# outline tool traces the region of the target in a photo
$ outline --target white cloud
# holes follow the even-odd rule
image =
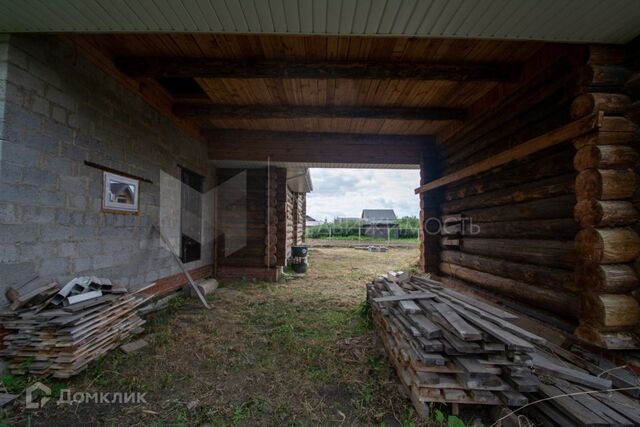
[[[314,169],[310,170],[313,183],[314,190],[307,195],[307,214],[321,222],[326,218],[330,221],[336,217],[360,217],[363,209],[376,209],[387,208],[394,209],[397,216],[419,216],[419,197],[414,194],[414,189],[419,186],[419,170],[358,169]]]

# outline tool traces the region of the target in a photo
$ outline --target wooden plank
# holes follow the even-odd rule
[[[509,390],[504,390],[496,392],[496,393],[506,406],[511,407],[518,406],[522,406],[528,403],[528,398],[522,394],[518,392]]]
[[[585,134],[599,126],[601,114],[592,114],[590,115],[523,143],[511,149],[506,150],[498,154],[423,185],[415,189],[415,193],[418,194],[435,189],[448,184],[458,181],[467,177],[481,173],[515,160],[521,159],[536,152],[579,136]]]
[[[609,426],[610,424],[605,420],[598,416],[581,405],[571,397],[567,396],[554,399],[550,402],[582,426]],[[559,396],[565,394],[559,389],[551,385],[540,383],[540,391],[549,397]]]
[[[333,106],[329,107],[308,105],[309,106],[290,106],[234,105],[194,102],[192,103],[179,103],[173,106],[173,111],[176,116],[189,119],[204,120],[227,118],[250,119],[262,118],[273,119],[324,118],[396,120],[417,120],[440,121],[463,120],[466,113],[464,109],[440,107],[419,108],[397,107],[375,107],[371,106],[353,107],[347,107]]]
[[[598,416],[616,426],[631,426],[635,424],[633,422],[589,394],[577,394],[571,397],[590,411],[596,413]],[[553,385],[565,393],[570,394],[579,393],[589,391],[585,388],[581,387],[561,381],[558,381]]]
[[[515,81],[520,78],[521,68],[516,64],[499,64],[483,63],[449,64],[441,62],[428,63],[378,62],[359,62],[355,61],[333,62],[327,60],[320,62],[306,62],[255,60],[224,60],[205,58],[130,58],[116,58],[115,65],[127,76],[138,77],[166,78],[170,77],[220,79],[311,79],[388,80],[393,79],[412,80],[459,81],[487,81],[494,82]]]
[[[434,323],[432,321],[422,314],[408,314],[407,316],[409,320],[422,334],[422,336],[428,339],[440,337],[442,334],[441,328]]]
[[[557,365],[537,352],[532,354],[532,363],[534,368],[538,372],[565,379],[573,382],[579,384],[598,389],[610,389],[613,383],[609,380],[593,376],[577,370]]]
[[[480,331],[468,323],[461,317],[447,304],[443,303],[435,303],[431,305],[446,319],[446,320],[456,331],[459,336],[464,340],[471,341],[482,340],[482,335]]]
[[[508,332],[503,330],[498,326],[482,319],[480,317],[453,306],[452,306],[461,316],[493,337],[506,344],[508,348],[523,351],[533,351],[534,347],[528,342]]]
[[[436,298],[434,293],[428,292],[418,292],[414,293],[410,293],[402,295],[394,295],[382,297],[377,297],[372,299],[372,301],[377,303],[388,302],[393,302],[409,300],[430,299]]]

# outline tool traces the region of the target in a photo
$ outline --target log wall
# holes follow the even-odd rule
[[[640,307],[633,293],[638,289],[638,274],[635,267],[640,253],[640,237],[637,231],[639,215],[638,206],[637,164],[639,156],[634,146],[639,119],[634,112],[640,93],[633,85],[640,74],[633,75],[623,57],[609,55],[601,66],[602,73],[594,73],[593,82],[607,78],[607,85],[595,89],[587,87],[573,102],[571,112],[572,118],[579,118],[598,110],[603,115],[602,126],[598,130],[575,140],[576,154],[574,158],[574,167],[579,173],[576,182],[577,203],[575,209],[575,218],[582,228],[576,237],[577,262],[576,269],[576,284],[582,292],[579,309],[580,325],[575,332],[578,337],[595,345],[609,349],[637,349],[640,344],[637,338]]]
[[[261,270],[270,270],[285,265],[286,255],[286,219],[285,215],[286,205],[286,170],[281,168],[272,168],[234,169],[220,168],[216,170],[218,185],[216,215],[217,222],[216,251],[216,266],[219,271],[225,271],[227,275],[245,272],[242,276],[251,277],[278,277],[271,274],[266,274]],[[241,249],[229,254],[227,250],[232,238],[245,234],[247,243]],[[237,178],[246,173],[246,178]],[[246,200],[242,195],[246,190]]]
[[[440,143],[442,173],[436,176],[444,176],[590,115],[598,114],[598,126],[596,130],[488,171],[421,194],[423,224],[432,215],[439,215],[441,227],[438,251],[433,251],[433,237],[424,229],[421,265],[425,271],[435,271],[426,259],[439,257],[438,272],[580,323],[575,335],[597,345],[608,348],[637,348],[638,344],[632,332],[637,327],[640,309],[633,294],[638,284],[638,276],[634,268],[640,249],[640,238],[634,228],[638,221],[637,163],[639,157],[632,145],[636,117],[634,107],[640,94],[637,77],[624,67],[618,48],[592,47],[560,59],[535,78],[530,87],[498,108],[491,117],[473,122],[456,135]],[[423,164],[422,179],[427,182],[428,168]],[[429,200],[440,200],[428,208],[425,203]],[[628,79],[627,92],[622,88]]]
[[[574,150],[570,143],[562,143],[524,158],[441,187],[439,208],[441,229],[439,243],[439,272],[504,296],[566,317],[575,318],[578,311],[578,293],[574,280],[575,253],[573,240],[580,227],[573,218],[576,173],[573,167]],[[580,67],[572,57],[564,57],[534,78],[530,86],[519,91],[517,96],[512,96],[491,115],[474,121],[456,135],[440,143],[442,176],[462,169],[556,129],[570,122],[570,109],[575,90],[570,81]]]

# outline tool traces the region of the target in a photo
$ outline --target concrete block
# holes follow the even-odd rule
[[[110,254],[102,254],[104,255],[100,255],[92,257],[94,268],[98,269],[112,267],[114,264],[114,259],[112,255]]]
[[[19,252],[17,246],[13,244],[0,244],[0,263],[15,263],[20,261]]]
[[[22,222],[26,224],[36,223],[47,224],[55,224],[56,213],[54,208],[50,208],[37,206],[24,206],[22,209]]]
[[[83,257],[79,258],[77,257],[72,258],[73,262],[73,268],[72,266],[73,273],[77,274],[88,271],[93,269],[92,258],[88,257]]]
[[[43,97],[45,93],[45,83],[41,80],[33,76],[32,74],[16,65],[11,62],[9,62],[7,66],[7,79],[19,87],[26,91],[31,91]]]
[[[70,273],[70,262],[68,258],[61,258],[44,258],[39,268],[40,277],[44,278],[48,280],[60,280],[57,278],[61,275]]]
[[[22,166],[17,165],[4,161],[0,161],[0,182],[12,184],[16,184],[22,182],[22,178],[23,170]]]
[[[74,130],[70,128],[64,123],[60,123],[52,119],[44,118],[43,121],[43,131],[44,133],[53,137],[57,140],[63,142],[71,144],[73,140],[74,136]]]
[[[59,244],[57,252],[59,256],[64,257],[74,257],[78,255],[77,249],[76,247],[76,243],[72,242],[67,242]]]
[[[0,227],[0,242],[5,243],[15,243],[32,242],[37,240],[39,236],[39,226],[35,224],[7,224]]]
[[[0,193],[3,201],[19,204],[28,205],[35,205],[39,203],[39,192],[37,187],[25,185],[19,185],[3,183],[0,183]]]
[[[3,202],[0,205],[0,224],[15,224],[20,222],[18,208],[16,204]]]
[[[68,196],[67,194],[68,206],[69,208],[78,209],[86,209],[88,206],[88,197],[84,195],[78,194],[69,194]]]
[[[79,162],[84,162],[85,160],[89,160],[89,151],[78,146],[69,143],[65,143],[61,145],[61,157],[67,158]],[[102,158],[101,161],[102,164]]]
[[[24,168],[23,177],[23,183],[28,185],[32,185],[37,187],[40,189],[50,190],[54,190],[58,187],[58,182],[57,175],[54,174],[45,170],[34,168]]]
[[[20,263],[4,263],[0,264],[0,277],[2,277],[1,292],[3,299],[4,297],[4,291],[9,287],[16,287],[21,285],[36,276],[36,264],[33,262],[22,262]]]
[[[56,121],[62,124],[67,125],[67,111],[57,105],[53,104],[51,108],[51,118]]]
[[[76,195],[80,194],[86,196],[88,189],[89,177],[85,176],[60,176],[60,189],[66,193]]]
[[[62,107],[66,110],[75,111],[77,107],[77,102],[73,96],[49,85],[46,89],[46,98],[50,101]]]
[[[49,171],[63,176],[72,174],[74,170],[74,166],[77,163],[72,160],[65,158],[57,156],[44,156],[43,168]]]
[[[35,129],[31,128],[25,132],[24,142],[26,146],[33,148],[37,150],[46,155],[53,156],[57,157],[59,152],[59,142],[57,141],[51,136],[43,134],[40,129]]]
[[[41,154],[38,150],[19,143],[5,141],[2,144],[2,154],[3,162],[5,162],[28,167],[38,167],[40,162]]]
[[[57,256],[57,243],[49,242],[43,242],[38,240],[33,242],[27,243],[21,243],[17,245],[21,261],[27,261],[25,260],[33,261],[45,257]]]
[[[76,244],[77,250],[79,254],[86,256],[93,256],[105,253],[103,252],[103,242],[98,240],[92,240],[94,241],[78,242]]]
[[[66,200],[65,193],[60,191],[40,191],[40,204],[44,206],[56,207],[61,208],[66,206]]]

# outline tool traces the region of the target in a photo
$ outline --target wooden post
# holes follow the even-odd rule
[[[440,230],[426,229],[427,225],[440,224],[441,190],[436,188],[436,190],[420,194],[420,228],[419,232],[420,240],[420,270],[426,273],[439,273],[440,260],[439,253],[441,249],[439,244],[440,236]],[[432,157],[423,156],[420,165],[420,185],[422,186],[438,177],[440,173],[440,169],[436,159]]]

